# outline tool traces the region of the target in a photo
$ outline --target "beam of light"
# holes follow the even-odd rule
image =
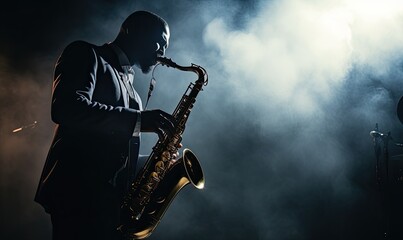
[[[223,68],[229,73],[232,85],[237,89],[237,96],[242,96],[247,102],[250,91],[260,96],[261,104],[267,109],[267,102],[280,105],[287,105],[290,112],[295,113],[300,116],[311,116],[316,115],[322,111],[322,105],[335,99],[338,88],[343,85],[352,67],[356,64],[367,65],[375,72],[386,72],[394,54],[399,51],[403,51],[403,23],[403,2],[390,0],[382,1],[371,0],[310,2],[290,0],[281,2],[267,2],[267,6],[263,8],[256,17],[251,18],[245,30],[231,29],[222,18],[216,18],[206,26],[204,38],[206,44],[216,47],[222,57]]]
[[[310,115],[318,111],[318,98],[325,100],[332,96],[332,88],[344,78],[349,64],[348,60],[351,54],[350,31],[348,24],[350,19],[349,15],[344,13],[340,10],[329,9],[295,1],[290,1],[274,7],[269,7],[262,11],[255,19],[251,19],[249,28],[244,31],[231,31],[222,19],[215,19],[207,26],[205,38],[206,42],[217,46],[222,54],[224,67],[231,74],[234,84],[240,90],[236,93],[246,96],[251,92],[255,92],[265,102],[270,101],[273,105],[289,105],[291,112]],[[250,80],[254,82],[245,86]]]
[[[376,21],[382,18],[393,18],[400,14],[403,9],[403,2],[400,0],[356,0],[352,1],[346,1],[345,3],[349,10],[353,11],[356,15],[363,18],[367,20],[371,20]]]

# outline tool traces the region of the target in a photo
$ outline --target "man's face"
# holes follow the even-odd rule
[[[138,64],[141,69],[143,73],[148,73],[157,62],[157,57],[161,57],[165,55],[165,52],[169,45],[169,41],[170,35],[169,29],[167,26],[162,29],[160,28],[155,31],[147,37],[146,36],[140,47],[139,51],[138,60]]]

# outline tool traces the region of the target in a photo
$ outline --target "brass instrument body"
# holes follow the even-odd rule
[[[190,183],[200,190],[204,187],[204,175],[200,164],[197,158],[190,149],[184,149],[182,157],[176,160],[172,156],[178,151],[187,120],[195,102],[198,94],[207,83],[208,79],[206,71],[201,67],[194,64],[188,67],[178,65],[169,59],[159,57],[158,61],[163,65],[185,71],[190,71],[195,72],[198,76],[198,80],[194,83],[190,83],[176,108],[172,114],[177,124],[174,134],[171,136],[166,135],[161,139],[158,140],[144,166],[136,178],[131,185],[123,201],[121,215],[121,224],[118,229],[123,233],[126,239],[142,239],[148,237],[153,231],[161,220],[164,214],[172,201],[179,191],[185,186]]]

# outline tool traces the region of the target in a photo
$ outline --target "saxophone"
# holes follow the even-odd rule
[[[122,232],[126,240],[141,239],[148,237],[153,231],[161,220],[163,216],[176,194],[185,186],[190,183],[198,189],[203,189],[205,180],[201,166],[195,154],[190,149],[183,149],[182,157],[177,160],[173,158],[173,154],[177,152],[182,139],[181,135],[183,134],[187,120],[195,102],[198,94],[208,82],[208,76],[206,70],[198,65],[192,64],[189,66],[181,66],[169,59],[160,57],[157,61],[162,65],[175,68],[182,71],[190,71],[197,74],[198,78],[194,83],[190,83],[176,108],[172,114],[177,124],[177,126],[172,136],[165,135],[158,140],[147,160],[144,166],[130,186],[124,198],[121,208],[121,223],[117,230]]]

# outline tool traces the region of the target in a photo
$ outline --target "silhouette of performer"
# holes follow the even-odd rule
[[[51,216],[54,240],[67,239],[71,240],[86,239],[121,239],[116,228],[119,222],[119,212],[122,196],[128,183],[133,177],[138,158],[140,132],[152,132],[160,134],[172,134],[175,128],[173,116],[160,110],[143,111],[141,99],[132,86],[134,74],[132,66],[135,65],[141,69],[143,73],[148,73],[156,63],[156,58],[164,55],[169,43],[170,34],[168,24],[161,17],[146,11],[135,11],[123,22],[119,34],[113,42],[98,46],[82,41],[75,41],[66,47],[57,62],[55,67],[51,110],[51,116],[56,125],[54,136],[46,161],[35,198]]]

